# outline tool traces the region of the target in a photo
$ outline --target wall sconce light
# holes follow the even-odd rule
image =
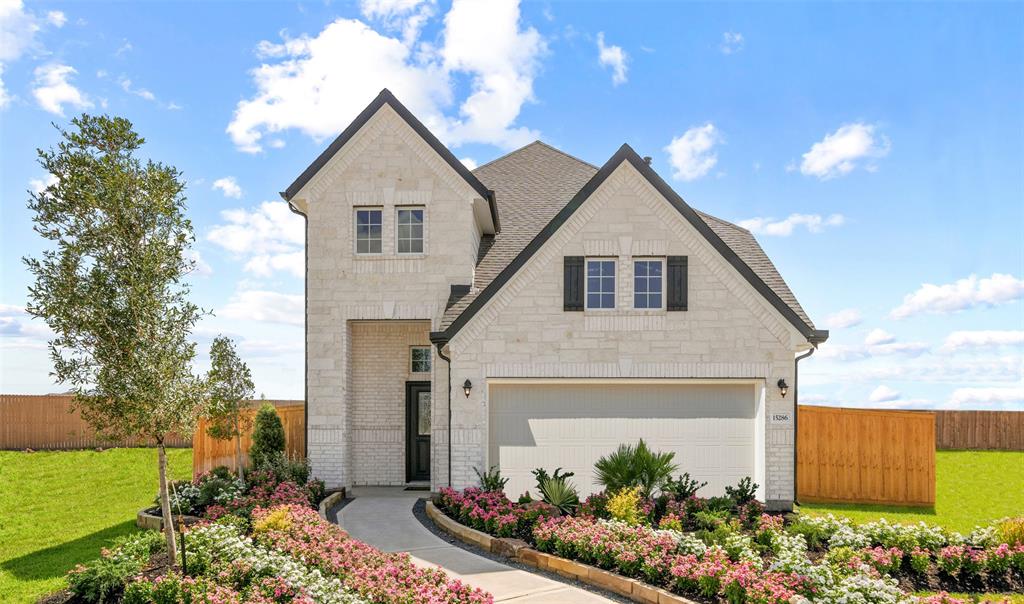
[[[467,398],[470,396],[472,385],[471,381],[468,379],[466,379],[463,385],[463,389],[464,393]]]
[[[780,378],[777,383],[781,396],[785,398],[789,388],[784,378]]]

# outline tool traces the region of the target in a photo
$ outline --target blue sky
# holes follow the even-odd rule
[[[31,3],[0,0],[0,148],[0,356],[0,392],[53,393],[44,326],[23,314],[28,276],[18,258],[41,250],[42,240],[32,232],[26,190],[46,184],[33,150],[56,142],[54,128],[82,110],[126,116],[148,141],[144,152],[184,171],[202,271],[191,278],[195,301],[212,312],[195,333],[203,353],[217,332],[236,336],[262,393],[279,398],[302,397],[301,225],[277,196],[380,89],[388,86],[466,162],[479,164],[537,138],[600,165],[625,141],[652,159],[654,166],[692,206],[751,228],[819,327],[832,329],[830,341],[800,367],[803,402],[880,407],[1024,409],[1024,8],[1019,4],[736,4],[443,2],[408,0],[365,0],[361,3]]]

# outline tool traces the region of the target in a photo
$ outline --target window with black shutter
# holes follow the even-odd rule
[[[688,303],[688,256],[668,256],[666,264],[666,288],[667,302],[666,306],[668,311],[686,311]]]
[[[564,311],[584,311],[584,257],[580,256],[565,256],[564,261]]]

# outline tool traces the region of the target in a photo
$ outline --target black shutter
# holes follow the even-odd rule
[[[564,259],[564,311],[584,311],[584,306],[583,302],[584,294],[584,257],[580,256],[566,256]]]
[[[667,303],[667,311],[686,311],[688,302],[688,256],[668,256],[667,261],[666,279]]]

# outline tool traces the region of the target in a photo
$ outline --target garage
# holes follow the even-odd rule
[[[603,382],[587,380],[490,380],[489,385],[488,466],[498,465],[507,479],[506,492],[511,497],[536,488],[531,471],[540,466],[552,471],[557,467],[576,473],[573,479],[582,496],[602,489],[594,481],[593,464],[599,457],[615,450],[620,443],[636,443],[641,437],[655,450],[675,452],[678,473],[689,472],[692,477],[709,482],[700,495],[707,496],[724,493],[724,488],[749,475],[763,486],[763,383],[755,381],[623,380]]]

